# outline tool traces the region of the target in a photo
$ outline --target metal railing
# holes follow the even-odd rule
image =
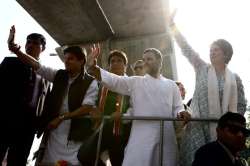
[[[132,120],[155,121],[159,121],[160,123],[160,148],[159,150],[160,164],[158,165],[163,166],[163,146],[164,128],[164,121],[184,121],[176,118],[166,117],[158,117],[140,116],[124,116],[120,118],[123,120]],[[103,127],[105,123],[105,121],[113,118],[110,116],[103,116],[100,126],[99,131],[98,141],[97,146],[97,151],[95,163],[95,166],[97,166],[99,161],[101,145],[103,131]],[[216,122],[219,120],[216,118],[192,118],[188,121],[205,122]],[[90,116],[85,117],[88,118],[90,118]]]

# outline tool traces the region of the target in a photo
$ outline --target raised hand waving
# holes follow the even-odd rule
[[[9,36],[7,41],[9,50],[14,53],[18,52],[20,49],[21,48],[20,45],[16,44],[15,45],[14,38],[15,40],[15,35],[16,29],[15,31],[15,26],[13,25],[10,30]]]

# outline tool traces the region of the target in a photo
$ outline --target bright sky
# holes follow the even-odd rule
[[[29,34],[34,32],[43,34],[45,37],[47,42],[46,47],[46,49],[41,57],[42,62],[46,63],[50,66],[63,67],[63,65],[57,56],[53,57],[49,56],[50,53],[55,53],[55,47],[59,46],[54,40],[27,12],[14,0],[10,0],[6,1],[2,0],[0,2],[0,9],[1,13],[0,18],[1,22],[0,41],[0,52],[1,50],[0,63],[4,57],[7,56],[12,56],[8,50],[7,45],[7,41],[10,27],[15,24],[16,30],[16,39],[15,37],[16,42],[22,46],[22,50],[24,50],[24,46],[26,41],[26,36]]]

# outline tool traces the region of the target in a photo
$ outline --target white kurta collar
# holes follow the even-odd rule
[[[150,76],[152,75],[146,74],[143,76],[146,78],[154,79],[161,80],[163,79],[163,76],[161,75],[157,78]]]

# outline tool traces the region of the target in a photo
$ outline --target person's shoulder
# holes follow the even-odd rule
[[[236,81],[238,84],[239,82],[242,83],[241,77],[236,73],[233,73]]]
[[[68,72],[64,69],[59,69],[58,71],[57,69],[56,76],[57,77],[68,76]]]
[[[219,146],[218,142],[214,141],[215,142],[211,142],[204,145],[199,148],[196,153],[205,153],[212,154],[210,153],[215,151],[213,150],[220,148],[220,144]]]
[[[170,84],[172,86],[177,87],[176,83],[174,83],[176,82],[171,79],[165,77],[161,75],[161,80],[162,80],[168,84]]]
[[[210,63],[204,62],[206,63],[202,63],[204,64],[202,65],[197,69],[199,70],[195,70],[196,73],[203,74],[208,72],[212,66]]]
[[[14,57],[5,57],[2,62],[1,64],[12,64],[16,63],[20,64],[22,62],[18,59],[20,58]]]
[[[220,146],[218,142],[216,141],[212,141],[214,142],[210,142],[204,145],[203,147],[206,148],[211,148]]]
[[[192,164],[192,166],[215,166],[219,165],[217,163],[217,158],[215,153],[216,153],[215,147],[217,146],[216,143],[217,142],[210,142],[212,143],[208,143],[200,147],[195,153],[194,160]]]
[[[244,92],[244,87],[242,81],[242,80],[238,74],[234,73],[234,75],[236,82],[238,90],[240,89],[241,90]]]
[[[3,60],[18,60],[20,58],[12,56],[8,56],[3,58],[5,59]]]
[[[134,79],[144,79],[146,77],[144,76],[129,76],[129,78]],[[128,76],[127,75],[127,77],[128,77]]]
[[[139,82],[145,79],[145,76],[129,76],[125,75],[127,76],[122,76],[124,77],[128,80],[132,81],[133,82]]]
[[[166,81],[176,83],[171,79],[166,77],[161,74],[160,77],[160,79]]]
[[[17,72],[17,71],[19,72],[20,70],[20,72],[28,68],[29,66],[24,64],[19,58],[15,57],[5,57],[2,62],[1,65],[1,70],[12,71],[12,70]]]

